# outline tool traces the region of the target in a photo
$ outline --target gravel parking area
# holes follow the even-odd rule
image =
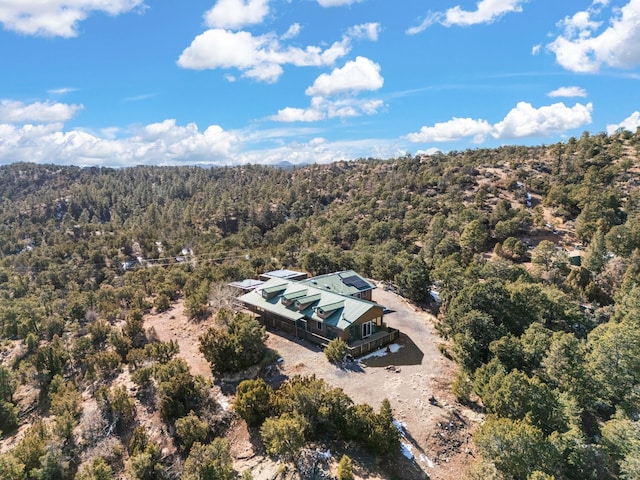
[[[315,374],[333,386],[341,388],[357,403],[367,403],[377,410],[384,398],[389,399],[397,420],[406,426],[407,435],[403,441],[407,454],[412,453],[418,466],[433,479],[451,480],[459,478],[472,454],[469,439],[473,413],[457,405],[450,391],[456,365],[439,352],[438,345],[442,340],[434,329],[432,316],[416,308],[394,293],[378,288],[374,291],[373,300],[383,305],[390,311],[384,317],[388,325],[401,330],[401,336],[389,353],[380,356],[358,359],[344,368],[340,368],[328,362],[320,349],[306,342],[274,332],[269,333],[268,346],[278,352],[283,359],[280,363],[280,372],[286,376]]]

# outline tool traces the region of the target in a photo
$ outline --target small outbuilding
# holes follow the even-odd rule
[[[568,252],[567,256],[570,264],[574,266],[581,266],[582,262],[582,258],[584,254],[584,251],[576,249],[572,251]]]
[[[297,280],[295,281],[303,280],[308,278],[308,274],[305,272],[295,271],[287,269],[281,269],[263,273],[260,275],[259,279],[263,281],[267,281],[273,278],[285,279],[288,280]]]

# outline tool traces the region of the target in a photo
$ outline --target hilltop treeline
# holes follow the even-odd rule
[[[34,424],[15,448],[0,456],[0,478],[42,478],[50,468],[64,478],[101,472],[139,472],[179,471],[153,468],[162,461],[130,415],[137,401],[112,382],[125,366],[148,366],[136,380],[161,402],[177,387],[170,380],[179,377],[189,426],[206,416],[207,438],[213,438],[226,422],[206,393],[206,386],[173,357],[175,346],[154,347],[141,326],[145,312],[166,310],[181,297],[191,318],[207,317],[217,282],[247,278],[280,267],[304,269],[314,274],[352,268],[365,276],[395,284],[405,297],[438,311],[439,327],[461,369],[453,387],[460,400],[483,408],[488,418],[473,437],[480,456],[467,473],[469,478],[568,479],[639,478],[640,278],[640,132],[611,134],[588,135],[550,146],[482,149],[380,161],[369,159],[285,169],[249,165],[230,168],[167,167],[83,168],[25,164],[0,166],[0,330],[3,340],[3,365],[0,371],[0,428],[7,440],[27,421]],[[92,391],[103,430],[79,434],[77,426],[86,423],[77,395]],[[127,439],[126,453],[113,444],[99,455],[90,450],[112,438],[112,431]],[[438,290],[440,303],[434,306],[429,286]],[[40,417],[54,420],[32,423]]]

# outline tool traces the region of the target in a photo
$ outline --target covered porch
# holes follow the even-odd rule
[[[373,334],[360,340],[354,342],[349,345],[350,355],[354,357],[363,356],[395,341],[399,338],[400,331],[390,327],[386,327]]]

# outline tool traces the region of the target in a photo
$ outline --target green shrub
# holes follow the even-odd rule
[[[91,463],[83,466],[75,476],[75,480],[112,480],[114,477],[113,470],[105,461],[102,457],[95,457]]]
[[[470,397],[473,387],[472,383],[467,375],[464,371],[460,370],[457,374],[454,380],[452,387],[452,391],[456,397],[458,401],[464,404],[468,403],[470,401]]]
[[[288,460],[294,460],[298,455],[306,443],[305,436],[305,431],[307,423],[303,417],[297,413],[292,414],[286,413],[278,417],[271,417],[265,420],[260,430],[261,435],[267,454],[276,457],[283,457]]]
[[[154,302],[154,306],[156,310],[158,313],[168,311],[171,307],[171,300],[166,294],[162,293],[161,292],[156,298]]]
[[[156,444],[149,444],[145,450],[130,457],[127,467],[127,473],[130,478],[137,480],[161,480],[167,477],[164,476],[165,469],[161,462],[160,447]]]
[[[132,456],[136,455],[145,451],[149,443],[149,438],[145,428],[141,426],[135,427],[135,429],[129,442],[128,449],[129,455]]]
[[[196,442],[204,443],[206,441],[209,434],[209,426],[207,422],[201,419],[192,411],[186,416],[175,421],[176,432],[180,445],[181,450],[188,453]]]
[[[207,445],[203,445],[197,442],[193,446],[189,455],[185,462],[183,474],[180,480],[232,480],[236,477],[233,467],[229,443],[226,439],[221,438],[217,438]]]
[[[448,350],[446,345],[443,343],[439,343],[437,347],[439,352],[446,358],[450,360],[452,359],[452,357]]]
[[[353,466],[352,461],[349,456],[343,455],[339,462],[337,470],[337,476],[338,480],[354,480],[353,470]]]
[[[156,381],[159,398],[159,408],[164,420],[171,423],[177,419],[186,415],[192,410],[198,412],[207,393],[205,379],[199,376],[193,376],[187,363],[181,358],[171,360],[165,364],[157,364],[154,368],[154,376]]]
[[[247,380],[242,382],[238,385],[234,407],[235,411],[246,421],[249,426],[260,426],[268,416],[271,410],[273,391],[271,387],[262,379],[255,380]]]
[[[213,372],[220,374],[239,372],[259,363],[265,355],[266,347],[265,348],[266,333],[265,328],[254,318],[246,314],[236,313],[229,319],[226,327],[211,327],[200,338],[200,350],[210,364]]]
[[[349,352],[349,348],[347,344],[342,339],[338,337],[330,341],[324,351],[326,358],[332,363],[338,363],[343,361],[346,356]]]
[[[348,439],[354,440],[362,444],[371,452],[377,455],[391,455],[399,450],[400,438],[398,430],[393,422],[393,415],[389,402],[386,398],[382,403],[379,413],[375,413],[372,407],[366,404],[360,404],[352,406],[346,413],[345,432]]]

